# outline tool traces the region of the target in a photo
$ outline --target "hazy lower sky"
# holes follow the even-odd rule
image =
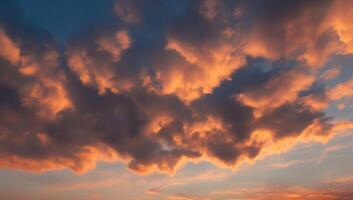
[[[0,200],[283,200],[353,200],[353,2],[341,0],[332,1],[248,0],[152,0],[0,0]]]

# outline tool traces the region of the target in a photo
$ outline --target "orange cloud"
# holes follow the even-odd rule
[[[335,54],[352,54],[352,39],[351,37],[352,27],[349,23],[353,18],[351,14],[345,15],[342,11],[346,5],[341,2],[333,2],[328,5],[312,2],[307,2],[292,9],[290,13],[285,14],[283,10],[272,10],[279,16],[273,21],[266,17],[272,17],[266,13],[272,11],[264,11],[265,15],[256,22],[244,36],[244,45],[243,49],[246,54],[256,57],[262,57],[274,60],[282,58],[302,60],[312,67],[319,67],[323,65],[329,57]],[[277,5],[279,9],[281,6],[286,7],[285,3]],[[275,26],[270,23],[275,23]]]
[[[98,90],[100,94],[104,94],[108,90],[116,94],[120,90],[127,89],[132,86],[132,83],[126,82],[122,84],[123,80],[119,80],[115,73],[114,66],[115,63],[119,62],[121,55],[125,50],[129,48],[131,44],[131,40],[128,34],[125,30],[115,32],[112,36],[104,36],[97,39],[98,47],[91,50],[89,46],[77,48],[77,47],[69,49],[67,53],[68,61],[70,67],[74,73],[76,73],[79,78],[83,84],[88,85],[95,86]],[[103,54],[100,58],[99,52],[104,52],[110,55],[111,59],[105,58]],[[91,55],[95,53],[98,55]]]
[[[0,27],[0,58],[2,58],[8,60],[11,64],[15,65],[19,63],[20,59],[20,50],[16,43],[10,38],[7,35],[4,30]]]
[[[328,88],[327,88],[318,94],[313,93],[306,96],[300,99],[304,102],[304,103],[312,108],[312,109],[317,110],[322,110],[328,107],[332,102],[341,100],[345,98],[349,98],[353,96],[353,92],[352,88],[353,86],[353,82],[350,80],[348,80],[344,82],[340,82],[335,85]],[[337,108],[341,110],[344,109],[346,105],[342,103],[339,103],[337,107]]]
[[[338,84],[332,88],[331,87],[328,91],[328,95],[329,99],[333,100],[337,100],[341,99],[345,97],[348,97],[353,96],[353,80],[351,80],[341,83]]]
[[[307,105],[308,105],[315,110],[322,110],[326,108],[330,105],[331,102],[341,100],[345,98],[349,98],[353,96],[353,81],[349,80],[348,80],[344,82],[341,82],[332,87],[328,88],[319,95],[313,94],[308,95],[303,98],[303,102]],[[341,110],[345,108],[344,104],[340,103],[337,108]]]
[[[328,72],[320,77],[318,70],[333,54],[351,54],[350,20],[352,15],[341,15],[342,3],[321,4],[316,2],[297,3],[289,5],[281,1],[270,7],[244,3],[240,4],[218,1],[204,1],[200,4],[188,2],[179,12],[166,2],[161,7],[152,2],[118,1],[114,8],[123,23],[110,29],[98,28],[93,31],[88,31],[68,42],[67,49],[62,52],[51,39],[36,40],[19,33],[16,39],[0,28],[0,93],[0,130],[1,166],[38,171],[67,168],[80,172],[90,170],[98,160],[126,162],[130,169],[142,173],[157,171],[173,173],[188,161],[198,162],[204,160],[233,169],[245,162],[251,163],[266,156],[284,152],[300,141],[314,141],[325,142],[339,132],[351,127],[351,122],[337,123],[322,112],[329,103],[353,95],[351,81],[342,82],[317,95],[313,88],[317,82],[334,78],[340,73],[336,70]],[[157,12],[167,16],[154,19],[150,29],[150,18],[144,15]]]
[[[1,159],[0,164],[0,168],[14,168],[26,170],[36,172],[42,172],[50,170],[56,170],[68,168],[72,170],[77,173],[83,173],[95,167],[97,161],[102,161],[109,162],[117,160],[117,156],[115,152],[110,149],[106,149],[105,147],[91,147],[87,146],[82,148],[78,153],[72,156],[72,158],[67,158],[59,156],[54,155],[48,158],[44,159],[36,159],[23,157],[12,155],[0,154]]]
[[[186,62],[171,61],[167,69],[157,69],[158,74],[157,79],[162,83],[163,91],[162,89],[163,94],[175,94],[185,101],[189,101],[197,99],[202,95],[212,93],[213,88],[217,87],[223,81],[229,78],[231,74],[242,66],[245,62],[244,58],[240,55],[237,55],[237,49],[233,45],[222,42],[212,46],[206,46],[202,48],[199,48],[193,44],[189,44],[176,37],[170,36],[167,41],[166,50],[171,50],[177,52]]]
[[[296,200],[311,200],[309,199],[325,200],[346,199],[351,195],[349,191],[342,191],[335,189],[314,189],[302,187],[296,186],[298,187],[282,188],[273,188],[265,189],[262,191],[253,194],[249,193],[246,195],[245,199],[254,200],[260,199],[263,200],[281,199]]]
[[[325,71],[320,77],[321,79],[326,80],[330,80],[335,78],[339,75],[340,75],[341,72],[340,67],[335,67],[331,68]]]
[[[322,110],[328,107],[329,103],[329,102],[326,97],[327,96],[321,95],[316,95],[312,94],[303,98],[303,102],[307,105],[311,107],[314,110],[318,110],[316,111]]]
[[[352,6],[352,2],[348,2],[334,1],[331,6],[324,25],[328,27],[332,27],[337,35],[339,39],[344,45],[344,51],[343,49],[342,53],[350,54],[353,53],[353,37],[351,33],[353,32],[353,25],[349,22],[353,20],[353,16],[352,12],[353,10]]]
[[[43,116],[55,116],[59,112],[66,109],[70,108],[72,106],[70,101],[66,90],[64,85],[65,81],[65,77],[62,71],[58,70],[58,55],[56,51],[48,49],[48,51],[43,53],[44,54],[42,58],[38,58],[32,55],[24,55],[21,61],[22,63],[18,71],[25,76],[32,77],[36,79],[36,81],[32,83],[28,83],[28,85],[21,91],[23,95],[22,97],[23,103],[29,106],[38,106],[43,107],[39,114]]]
[[[36,107],[40,108],[38,114],[48,117],[54,117],[58,112],[71,107],[71,104],[64,86],[65,78],[63,72],[58,69],[59,63],[59,57],[58,52],[49,45],[46,46],[44,50],[40,52],[23,50],[19,48],[20,44],[15,44],[4,32],[1,28],[0,31],[0,45],[2,49],[0,55],[9,61],[12,66],[2,66],[2,69],[14,70],[13,72],[17,77],[13,79],[9,79],[8,82],[11,87],[17,87],[23,104],[30,107]]]
[[[236,186],[229,189],[218,191],[212,192],[216,198],[235,199],[258,200],[272,200],[276,199],[303,200],[309,200],[313,199],[324,200],[349,199],[352,195],[352,193],[349,189],[352,185],[352,177],[338,177],[340,178],[324,180],[318,183],[313,187],[297,185],[289,185],[285,186],[260,183],[247,183],[243,185]]]
[[[272,109],[282,105],[285,103],[289,103],[296,100],[300,91],[307,89],[315,80],[315,76],[300,69],[295,69],[284,72],[260,86],[258,86],[249,90],[245,91],[237,96],[235,97],[241,101],[245,104],[257,109],[258,115],[264,110],[268,109]]]
[[[116,62],[120,60],[121,54],[125,49],[129,48],[131,44],[131,40],[127,32],[128,31],[117,31],[113,37],[111,38],[99,38],[97,42],[99,46],[99,50],[105,51],[109,53],[110,53],[113,58],[114,61]]]
[[[105,93],[107,89],[113,92],[113,93],[117,93],[118,91],[117,87],[114,85],[113,76],[113,71],[111,70],[109,65],[106,65],[102,64],[100,69],[98,70],[93,67],[91,71],[89,66],[93,66],[95,65],[91,61],[86,51],[81,51],[83,52],[76,52],[70,53],[69,58],[69,64],[73,71],[78,74],[79,77],[83,84],[97,86],[98,90],[100,94],[104,94]]]

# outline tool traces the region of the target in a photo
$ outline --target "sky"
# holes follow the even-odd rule
[[[152,0],[0,0],[0,199],[9,200],[251,200],[353,200],[353,1],[275,0],[260,1],[252,0]]]

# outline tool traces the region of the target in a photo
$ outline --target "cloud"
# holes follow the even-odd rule
[[[353,96],[353,81],[351,80],[341,83],[338,84],[332,88],[329,89],[328,92],[329,99],[336,100],[337,100],[341,99],[345,97],[349,97]]]
[[[297,160],[293,160],[291,161],[279,163],[275,163],[271,164],[271,167],[278,168],[286,168],[291,166],[302,162],[303,161]]]
[[[182,176],[176,177],[176,176],[161,182],[157,187],[150,188],[145,192],[148,194],[154,195],[161,194],[166,190],[175,186],[183,186],[191,184],[199,184],[203,182],[207,182],[208,183],[211,181],[220,181],[226,179],[228,174],[225,172],[220,172],[216,170],[207,170],[200,173],[194,175],[194,172],[193,175],[189,174]]]
[[[339,102],[340,100],[347,99],[351,98],[353,95],[353,91],[352,89],[353,83],[351,79],[348,80],[339,82],[337,84],[330,87],[326,87],[321,89],[317,91],[313,91],[307,95],[302,98],[302,101],[313,109],[316,110],[323,110],[329,106],[331,102]],[[337,107],[338,109],[342,110],[346,105],[342,103],[339,103]]]
[[[104,94],[108,90],[116,94],[119,90],[126,89],[132,86],[128,82],[124,84],[122,80],[119,79],[118,74],[116,74],[115,66],[120,60],[121,54],[131,46],[131,40],[129,34],[124,30],[117,30],[116,32],[103,36],[98,36],[97,38],[93,38],[93,42],[85,40],[78,45],[70,48],[67,52],[68,62],[69,66],[73,72],[75,72],[83,84],[93,86],[97,88],[100,94]]]
[[[5,30],[0,29],[0,42],[1,50],[0,57],[1,57],[7,60],[13,64],[15,64],[19,62],[20,56],[20,51],[19,49],[13,41],[8,37],[4,31]]]
[[[331,68],[324,72],[320,77],[321,79],[326,80],[330,80],[335,78],[340,75],[341,72],[340,67],[334,67],[332,68]]]
[[[350,190],[352,183],[351,177],[345,177],[347,178],[340,177],[342,178],[324,180],[318,183],[312,187],[292,184],[286,185],[267,184],[261,183],[251,183],[237,186],[224,190],[214,192],[214,195],[222,197],[226,199],[241,199],[252,200],[263,199],[267,200],[276,199],[288,199],[292,200],[307,199],[329,200],[342,199],[349,199],[353,193]]]
[[[280,1],[282,2],[270,1],[272,2],[260,6],[253,2],[244,6],[244,12],[250,12],[256,10],[250,20],[245,26],[247,30],[244,36],[244,50],[247,54],[258,57],[258,56],[273,59],[285,58],[301,60],[313,68],[321,67],[332,54],[346,54],[352,53],[349,47],[351,42],[348,35],[340,33],[343,32],[347,33],[348,26],[343,25],[344,29],[339,26],[342,24],[346,24],[351,16],[344,17],[339,14],[342,8],[342,4],[327,1],[319,2],[309,2],[301,1],[295,4],[289,1]],[[337,14],[337,17],[333,17]]]
[[[237,96],[237,98],[245,104],[255,108],[260,111],[264,110],[278,107],[286,103],[290,103],[296,100],[300,91],[302,91],[306,89],[314,83],[315,77],[309,73],[304,71],[299,68],[295,68],[283,72],[272,78],[266,82],[261,85],[250,88]]]
[[[98,161],[114,162],[119,161],[126,163],[129,169],[142,173],[157,171],[172,173],[189,161],[208,161],[220,166],[234,169],[244,162],[253,162],[261,157],[286,151],[299,141],[319,141],[324,142],[341,131],[352,127],[350,121],[336,122],[322,110],[325,106],[317,104],[325,104],[351,95],[351,81],[341,82],[316,93],[314,85],[321,81],[319,70],[330,56],[351,53],[350,38],[345,31],[350,30],[345,20],[352,19],[335,12],[342,6],[329,2],[315,3],[301,2],[294,4],[288,1],[271,3],[272,6],[256,5],[252,2],[214,2],[209,1],[179,2],[175,5],[171,2],[119,1],[114,8],[117,13],[116,24],[98,25],[82,30],[71,38],[64,47],[58,47],[52,36],[21,21],[20,14],[13,20],[1,19],[0,28],[0,167],[39,171],[68,168],[79,173],[92,169]],[[331,9],[335,16],[327,14]],[[286,12],[293,6],[293,11]]]
[[[248,196],[244,199],[294,199],[292,200],[299,199],[317,199],[321,200],[338,199],[348,199],[352,194],[348,191],[344,191],[328,189],[329,190],[321,189],[323,190],[317,189],[313,189],[302,187],[293,187],[289,188],[275,188],[266,190],[256,193],[245,195]]]
[[[217,10],[222,11],[223,5],[217,1],[200,1],[200,4],[194,5],[183,15],[172,20],[166,27],[166,31],[165,35],[166,43],[164,48],[166,56],[165,58],[158,57],[154,65],[156,72],[156,79],[160,82],[162,94],[175,94],[184,101],[189,102],[198,98],[205,94],[210,94],[214,88],[218,86],[223,81],[230,78],[231,75],[245,64],[245,59],[241,52],[237,39],[232,33],[232,29],[235,25],[228,21],[229,16],[224,16],[220,13],[216,15]],[[226,19],[222,20],[223,16]]]

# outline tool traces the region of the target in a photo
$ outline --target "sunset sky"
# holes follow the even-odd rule
[[[353,200],[353,1],[346,0],[327,1],[321,0],[72,0],[0,0],[0,200],[286,200]]]

